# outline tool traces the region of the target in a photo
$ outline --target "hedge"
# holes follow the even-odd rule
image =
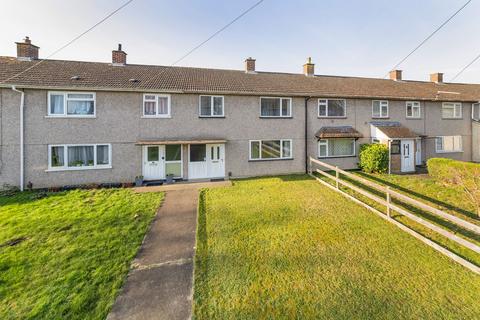
[[[387,145],[381,144],[364,144],[360,146],[359,159],[359,167],[364,171],[370,173],[385,173],[388,171],[389,159],[389,150]]]
[[[443,158],[432,158],[427,161],[427,165],[428,171],[430,176],[438,181],[445,183],[451,184],[455,184],[459,174],[473,175],[480,172],[480,164],[449,159]]]

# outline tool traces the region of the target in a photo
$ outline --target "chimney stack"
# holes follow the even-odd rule
[[[307,61],[303,66],[303,72],[305,76],[313,77],[314,75],[314,66],[315,66],[312,62],[312,60],[310,56],[309,58],[308,56]]]
[[[251,57],[250,57],[245,60],[245,72],[248,73],[256,73],[255,66],[255,64],[256,60]]]
[[[17,59],[19,60],[28,61],[37,60],[38,58],[39,47],[32,44],[31,41],[27,35],[24,40],[24,42],[16,42],[17,48]]]
[[[401,81],[402,79],[402,70],[394,70],[390,71],[389,75],[391,80],[397,81]]]
[[[443,83],[443,73],[433,73],[431,74],[430,75],[430,81],[432,82],[439,83]]]
[[[113,50],[112,53],[112,65],[117,66],[124,66],[126,65],[126,61],[127,55],[122,49],[122,45],[120,44],[118,44],[118,50]]]

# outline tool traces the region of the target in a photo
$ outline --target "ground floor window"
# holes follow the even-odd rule
[[[320,158],[335,157],[342,157],[355,156],[355,139],[348,138],[346,139],[320,139],[318,142],[318,154]]]
[[[292,140],[288,139],[281,139],[279,140],[254,140],[250,141],[250,160],[263,160],[286,159],[292,159]]]
[[[402,153],[400,152],[401,148],[400,149],[401,143],[401,141],[399,140],[392,140],[390,144],[390,153],[393,154],[398,154]]]
[[[111,168],[111,144],[90,144],[88,145],[49,145],[49,169],[54,170],[66,170],[106,168]]]
[[[440,137],[436,137],[436,152],[439,153],[460,152],[464,151],[463,150],[462,143],[462,136],[438,136]]]

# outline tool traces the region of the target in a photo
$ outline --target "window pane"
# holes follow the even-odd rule
[[[379,117],[380,115],[380,101],[373,101],[372,114],[373,117]]]
[[[145,100],[151,100],[155,101],[156,100],[156,96],[154,95],[145,95]]]
[[[291,156],[291,141],[287,140],[286,140],[282,142],[283,146],[282,148],[283,154],[282,156],[285,158],[290,158]]]
[[[260,157],[260,142],[258,141],[252,141],[251,144],[251,159],[259,159]]]
[[[94,166],[94,146],[71,146],[67,148],[68,152],[68,166],[71,167]]]
[[[443,138],[441,137],[437,137],[436,140],[436,150],[441,151],[443,151]]]
[[[62,95],[56,95],[52,94],[51,96],[50,94],[50,114],[64,114],[64,96]]]
[[[190,161],[193,162],[202,162],[206,160],[206,145],[204,144],[194,144],[190,145]]]
[[[261,159],[262,158],[263,159],[280,158],[280,140],[265,140],[267,141],[262,141]]]
[[[381,116],[383,117],[387,117],[388,115],[388,102],[383,101],[382,103],[381,101]]]
[[[333,117],[341,117],[345,116],[345,100],[328,100],[328,116]]]
[[[223,98],[221,97],[214,97],[214,107],[213,114],[217,116],[219,116],[223,115]]]
[[[156,102],[154,101],[145,101],[144,104],[144,115],[156,115]]]
[[[319,116],[322,117],[327,116],[327,104],[326,100],[319,100]]]
[[[203,116],[211,116],[211,98],[213,97],[207,96],[201,96],[200,101],[201,105],[200,110],[200,114]]]
[[[327,141],[325,140],[320,140],[319,143],[319,157],[327,157]]]
[[[290,103],[291,103],[290,99],[282,99],[282,116],[290,116]]]
[[[461,109],[462,110],[461,104],[455,104],[454,113],[455,117],[460,118],[462,115]]]
[[[400,154],[400,140],[395,140],[391,142],[390,147],[390,153],[393,154]]]
[[[262,98],[261,101],[261,116],[280,116],[280,99],[276,98]]]
[[[67,114],[72,115],[93,115],[94,113],[94,102],[92,101],[80,101],[70,100],[68,101],[67,102]]]
[[[51,150],[51,166],[54,167],[63,167],[65,163],[64,160],[64,147],[58,146],[60,147],[52,147]]]
[[[157,146],[153,146],[151,147],[147,147],[147,161],[159,161],[159,147]]]
[[[165,146],[166,150],[166,154],[165,157],[166,161],[180,161],[181,159],[181,145],[179,144],[177,145],[167,145]]]
[[[166,175],[170,175],[171,174],[175,177],[181,177],[181,171],[182,163],[166,163],[165,165]]]
[[[159,97],[158,100],[158,115],[167,115],[169,114],[168,105],[168,98],[166,97]]]
[[[352,139],[332,139],[328,141],[329,145],[329,156],[349,156],[354,154],[354,140]]]
[[[67,97],[69,99],[80,99],[89,100],[93,100],[93,94],[68,94]]]
[[[98,145],[97,148],[97,165],[108,165],[109,163],[109,146],[107,145]]]
[[[448,103],[444,103],[442,109],[442,117],[447,118],[453,118],[455,114],[454,108],[453,104]]]
[[[479,103],[475,103],[474,105],[473,103],[472,110],[473,110],[472,113],[472,119],[477,120],[477,121],[480,120],[480,105]]]

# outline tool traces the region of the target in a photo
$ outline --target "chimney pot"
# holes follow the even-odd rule
[[[256,73],[256,69],[255,64],[256,60],[251,57],[250,57],[245,60],[245,72],[248,73]]]
[[[118,44],[118,50],[113,50],[112,53],[112,65],[117,66],[122,66],[126,65],[127,52],[126,54],[122,49],[122,45],[120,44]]]
[[[402,70],[392,70],[391,72],[390,70],[389,76],[390,74],[390,79],[396,81],[401,81],[402,79]]]
[[[19,60],[30,61],[38,59],[39,47],[32,44],[30,39],[27,35],[23,41],[24,42],[16,42],[17,48],[17,59]]]
[[[443,73],[434,73],[430,74],[430,81],[436,83],[443,83]]]
[[[314,68],[315,64],[312,63],[312,60],[310,56],[309,58],[308,56],[307,61],[303,66],[303,72],[305,76],[313,77],[314,75]]]

